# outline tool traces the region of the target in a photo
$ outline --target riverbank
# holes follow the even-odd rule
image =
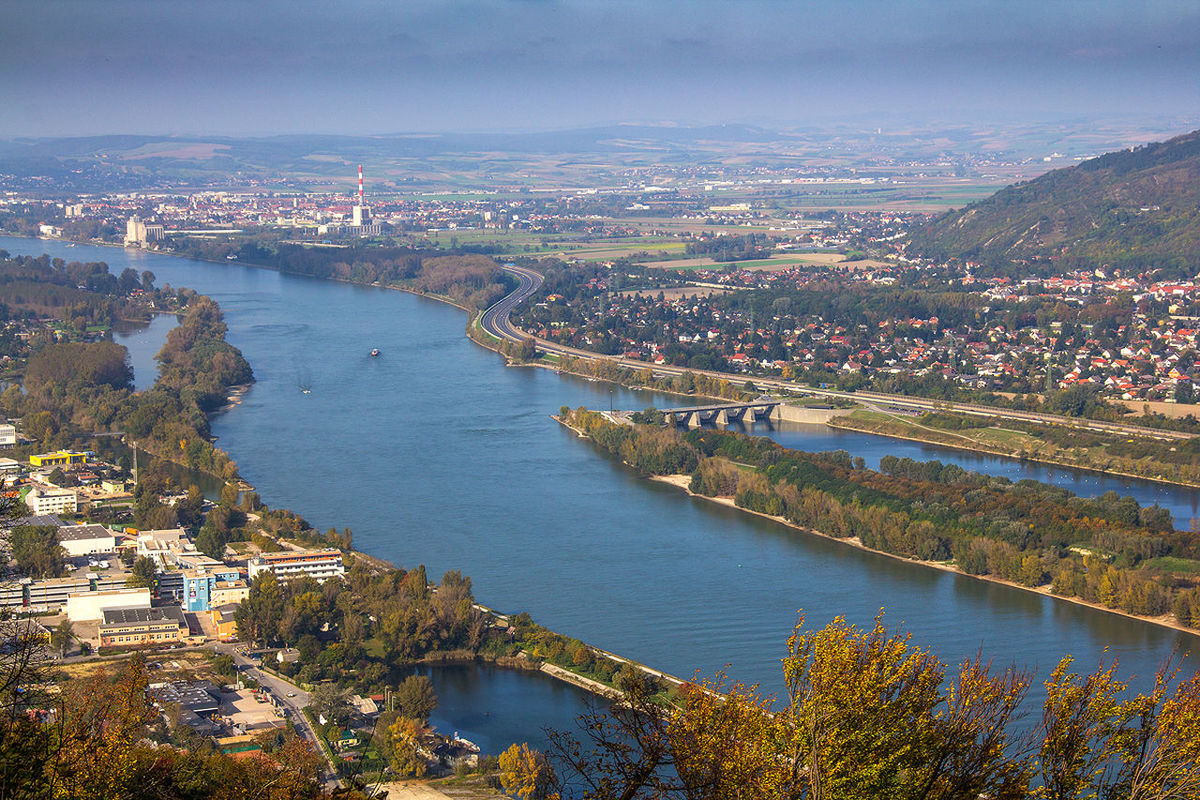
[[[945,447],[970,452],[1072,469],[1108,476],[1188,488],[1200,488],[1200,481],[1168,477],[1161,474],[1147,474],[1097,466],[1089,461],[1058,457],[1034,450],[1014,449],[997,444],[992,445],[963,435],[955,431],[942,431],[921,426],[902,419],[888,420],[866,420],[849,415],[841,415],[825,423],[832,428]],[[1161,462],[1155,462],[1159,468],[1172,466]]]
[[[691,475],[650,475],[649,480],[669,485],[682,490],[689,496],[732,508],[744,513],[764,518],[806,534],[818,537],[881,556],[981,581],[1005,586],[1061,601],[1194,635],[1200,637],[1200,630],[1179,624],[1172,615],[1144,616],[1122,611],[1078,598],[1054,594],[1049,584],[1033,587],[991,576],[968,573],[949,562],[923,560],[891,553],[865,546],[857,537],[837,537],[790,522],[785,517],[766,514],[738,506],[732,497],[712,497],[695,493],[690,490]],[[580,436],[586,438],[585,434],[572,427]]]

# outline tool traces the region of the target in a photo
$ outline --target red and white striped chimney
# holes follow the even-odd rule
[[[363,171],[361,163],[358,167],[358,202],[359,206],[363,206],[364,204]]]

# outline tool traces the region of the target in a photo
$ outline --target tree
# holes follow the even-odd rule
[[[398,709],[404,716],[426,721],[437,706],[438,700],[432,683],[428,677],[421,675],[411,675],[399,684],[393,696]]]
[[[213,526],[205,524],[200,530],[195,539],[195,544],[198,550],[205,555],[215,560],[223,560],[226,543],[225,537]]]
[[[220,497],[220,505],[230,508],[237,508],[239,499],[239,491],[236,485],[232,483],[227,483],[223,485]]]
[[[238,638],[244,641],[265,643],[278,640],[285,606],[282,588],[274,574],[270,572],[263,572],[256,577],[251,585],[247,598],[238,605],[235,615]]]
[[[350,692],[333,684],[326,684],[318,687],[311,693],[310,706],[312,712],[325,720],[325,724],[331,725],[339,729],[344,728],[354,714],[354,708],[350,701]]]
[[[135,588],[153,588],[156,579],[157,569],[153,560],[146,556],[140,556],[133,564],[126,582],[127,586]]]
[[[64,618],[55,630],[51,638],[51,646],[59,652],[59,657],[63,659],[75,639],[72,622],[68,619]]]
[[[391,768],[402,777],[422,777],[426,773],[428,766],[427,761],[421,750],[421,739],[424,733],[424,725],[418,720],[406,717],[400,717],[386,730],[391,750]]]
[[[0,620],[0,639],[8,643],[0,652],[0,797],[47,797],[49,792],[34,789],[44,784],[45,771],[56,756],[59,738],[54,727],[41,724],[27,712],[32,708],[61,709],[57,699],[37,689],[48,682],[46,653],[28,620],[14,619]]]
[[[59,487],[71,487],[79,485],[79,480],[72,475],[63,471],[61,467],[56,467],[47,477],[47,481],[52,484]]]
[[[33,578],[58,577],[64,574],[64,564],[65,552],[59,544],[57,530],[54,526],[41,526],[19,525],[11,530],[11,548],[18,570]]]
[[[199,487],[193,484],[188,489],[185,497],[177,501],[173,506],[180,526],[194,528],[200,525],[203,519],[203,506],[205,498]]]
[[[552,767],[544,754],[529,747],[527,743],[514,743],[499,756],[500,778],[501,784],[505,792],[523,800],[546,800],[559,797],[552,790],[556,780]]]

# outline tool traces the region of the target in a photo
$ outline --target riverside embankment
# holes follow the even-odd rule
[[[456,568],[473,577],[475,595],[494,608],[529,611],[544,626],[679,675],[710,676],[727,665],[730,676],[772,690],[780,685],[779,660],[799,607],[816,626],[838,615],[869,626],[880,607],[946,662],[982,654],[1043,669],[1070,652],[1086,665],[1119,656],[1122,674],[1148,678],[1167,653],[1196,646],[1191,635],[838,545],[717,504],[696,503],[675,488],[641,480],[546,417],[562,406],[643,408],[677,405],[677,398],[539,370],[501,369],[494,355],[464,338],[461,311],[411,295],[292,276],[233,264],[212,264],[135,251],[54,248],[52,241],[0,240],[0,246],[17,253],[20,245],[70,259],[108,260],[116,268],[152,269],[161,282],[194,287],[221,303],[231,340],[254,366],[258,381],[237,407],[212,419],[212,430],[271,504],[294,509],[318,527],[350,526],[358,549],[403,564],[425,563],[432,576]],[[535,675],[507,676],[485,667],[445,667],[439,723],[471,732],[495,725],[496,737],[533,735],[554,716],[554,697],[582,696],[574,689]],[[878,452],[931,457],[921,445],[809,426],[771,431],[800,449],[844,449],[875,459]],[[507,713],[525,721],[525,731],[515,732],[500,718]],[[1057,479],[1066,486],[1093,479],[1063,471]],[[1028,467],[996,458],[995,469]]]

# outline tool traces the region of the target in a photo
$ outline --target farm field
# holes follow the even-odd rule
[[[707,257],[647,262],[643,262],[643,266],[650,268],[685,270],[734,267],[756,271],[775,271],[797,266],[826,266],[843,263],[845,258],[843,253],[802,253],[773,256],[767,259],[749,261],[719,262]]]

